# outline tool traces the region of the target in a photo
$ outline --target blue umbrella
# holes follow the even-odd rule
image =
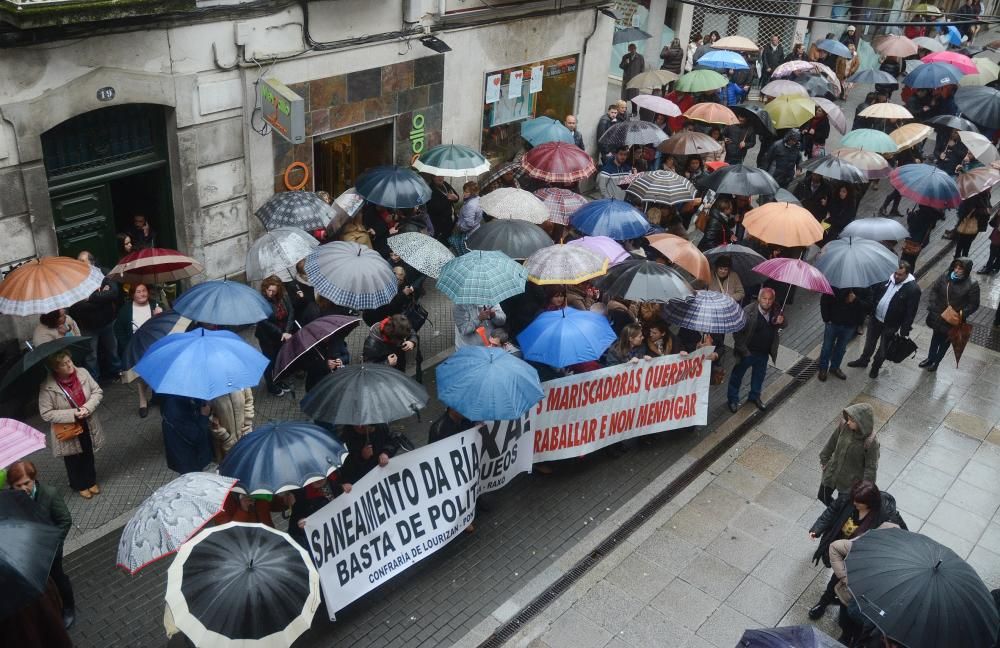
[[[744,328],[746,321],[742,308],[729,296],[716,291],[706,290],[699,290],[691,297],[681,300],[670,300],[664,309],[664,315],[668,322],[702,333],[721,334],[738,332]]]
[[[428,202],[432,194],[431,189],[419,174],[413,170],[393,165],[376,167],[367,171],[357,179],[355,189],[365,200],[390,209],[402,209],[413,208]]]
[[[960,46],[962,43],[962,36],[958,28],[953,25],[947,25],[947,26],[937,23],[938,30],[945,29],[946,33],[941,35],[947,37],[948,44],[955,46]]]
[[[823,39],[816,42],[816,47],[819,49],[835,55],[842,58],[849,59],[853,58],[853,56],[849,49],[845,44],[833,39]]]
[[[219,466],[219,474],[240,480],[234,490],[252,494],[273,494],[301,488],[310,483],[324,479],[343,464],[348,450],[324,429],[311,423],[297,421],[270,422],[254,429],[239,440],[227,454]]]
[[[891,185],[899,191],[901,195],[919,204],[942,210],[958,207],[962,200],[956,181],[951,175],[931,164],[913,163],[898,167],[891,172],[889,178]]]
[[[904,77],[903,84],[912,88],[920,88],[933,89],[949,85],[956,85],[963,74],[957,67],[941,62],[923,63]]]
[[[183,293],[174,303],[174,311],[194,321],[219,325],[237,325],[254,324],[268,318],[273,313],[273,307],[259,292],[244,284],[223,280],[214,280],[199,284]]]
[[[169,335],[154,343],[135,366],[135,370],[150,386],[155,392],[208,400],[240,389],[257,386],[269,360],[234,333],[225,330],[211,331],[200,328],[190,332]]]
[[[500,349],[474,346],[462,348],[436,367],[437,397],[448,406],[453,408],[469,419],[475,421],[510,420],[519,418],[544,397],[537,371],[527,363]]]
[[[697,65],[714,69],[749,69],[749,66],[741,54],[732,51],[724,50],[714,50],[698,58]]]
[[[150,347],[158,340],[172,333],[179,332],[184,332],[191,323],[189,319],[174,311],[168,311],[147,321],[133,333],[126,347],[122,360],[125,368],[129,369],[135,366]]]
[[[611,199],[594,200],[578,209],[570,218],[571,227],[589,236],[605,236],[617,241],[629,240],[643,236],[649,231],[650,224],[636,208],[627,202]]]
[[[545,116],[521,122],[521,137],[533,146],[551,142],[561,142],[573,144],[574,140],[572,133],[561,122]]]
[[[517,336],[525,359],[539,362],[558,368],[598,359],[615,340],[616,336],[607,319],[596,313],[569,308],[546,312],[540,315],[523,331]]]

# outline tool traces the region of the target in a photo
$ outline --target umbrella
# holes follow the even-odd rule
[[[347,448],[322,427],[303,421],[270,422],[255,428],[239,439],[218,467],[218,474],[238,479],[235,491],[252,495],[275,494],[298,489],[314,482],[323,480],[343,464],[348,452]],[[331,378],[350,367],[346,367],[331,374]]]
[[[858,116],[871,118],[900,120],[913,119],[914,117],[904,106],[888,102],[876,103],[869,106],[860,112]]]
[[[763,170],[741,164],[733,164],[701,177],[698,182],[698,186],[703,189],[709,189],[720,194],[728,194],[740,196],[773,195],[778,191],[779,185],[769,173]]]
[[[950,327],[947,334],[948,341],[950,342],[954,352],[956,361],[956,367],[957,367],[963,354],[972,333],[972,325],[964,321],[957,325]]]
[[[749,120],[754,121],[765,131],[773,135],[775,134],[775,129],[770,115],[762,105],[749,103],[745,103],[730,107],[732,111],[738,115],[745,115]]]
[[[626,195],[644,203],[649,202],[667,204],[673,204],[687,202],[694,199],[696,195],[696,190],[689,180],[671,171],[665,170],[658,170],[643,173],[631,183],[626,191]]]
[[[493,220],[477,228],[466,240],[467,247],[471,250],[499,251],[516,260],[523,260],[539,250],[551,246],[553,241],[543,229],[535,224],[520,220]]]
[[[704,252],[707,259],[714,265],[719,256],[728,256],[731,262],[731,271],[737,274],[745,285],[755,285],[763,282],[765,278],[752,270],[755,266],[765,261],[764,257],[750,248],[736,244],[727,244],[716,247]]]
[[[836,56],[841,58],[850,59],[854,57],[846,45],[836,40],[830,39],[821,39],[814,44],[819,49],[835,55]]]
[[[889,135],[882,131],[871,129],[863,128],[853,130],[841,139],[841,146],[882,154],[897,153],[898,147]]]
[[[241,389],[257,386],[270,360],[233,332],[225,330],[210,331],[199,327],[193,331],[166,336],[154,343],[135,366],[135,370],[155,392],[208,400]]]
[[[46,372],[43,362],[54,353],[73,347],[83,350],[89,349],[90,336],[68,336],[60,338],[32,347],[28,345],[30,350],[18,358],[8,369],[0,385],[0,393],[4,392],[16,383],[20,388],[27,387],[37,387]]]
[[[687,239],[671,234],[664,233],[647,236],[650,246],[662,254],[675,266],[680,267],[697,280],[703,282],[707,285],[711,279],[711,271],[709,263],[703,252]]]
[[[46,443],[46,438],[44,434],[22,422],[8,418],[0,418],[0,466],[8,466],[30,454],[45,447]]]
[[[321,601],[318,574],[308,554],[287,534],[260,524],[231,522],[205,531],[183,546],[168,570],[166,597],[167,610],[174,626],[195,645],[219,648],[240,648],[252,646],[289,646],[309,628]]]
[[[876,153],[855,148],[840,148],[833,155],[855,166],[865,172],[869,179],[883,178],[888,176],[891,171],[891,167],[884,157]]]
[[[910,6],[909,12],[911,13],[935,15],[942,16],[942,11],[934,5],[923,3]]]
[[[572,133],[567,127],[557,120],[544,116],[526,120],[521,123],[520,132],[522,138],[533,146],[551,142],[561,142],[574,144],[574,138]]]
[[[945,25],[938,23],[937,25],[938,29],[946,32],[938,37],[939,40],[949,45],[957,47],[962,44],[962,36],[957,27],[953,25]]]
[[[941,52],[934,52],[923,57],[921,61],[925,63],[945,63],[951,65],[964,74],[979,74],[979,69],[970,57],[964,55],[953,51],[943,51]]]
[[[728,79],[719,73],[712,70],[702,70],[689,71],[677,79],[675,86],[675,91],[694,94],[713,91],[725,87],[728,83]]]
[[[807,97],[809,92],[801,85],[786,79],[777,79],[771,81],[761,88],[761,94],[771,97],[781,97],[787,95],[791,95]],[[765,108],[770,105],[766,103]]]
[[[305,270],[317,293],[335,304],[355,310],[377,309],[389,303],[397,292],[397,279],[390,265],[374,250],[353,242],[337,241],[322,245],[314,250],[305,260]]]
[[[108,272],[108,277],[123,278],[132,282],[159,284],[185,279],[201,273],[204,269],[203,265],[191,257],[182,254],[177,250],[162,248],[145,248],[134,251],[122,258],[117,265]]]
[[[981,124],[985,128],[1000,128],[1000,90],[988,87],[960,87],[954,97],[957,106],[966,117],[977,124]]]
[[[972,74],[968,74],[960,79],[959,86],[984,86],[997,80],[1000,75],[1000,66],[996,63],[989,59],[983,58],[974,58],[973,62],[977,68],[977,72]]]
[[[637,41],[646,40],[652,37],[651,35],[643,30],[636,27],[627,27],[625,28],[616,30],[613,37],[613,44],[619,44]]]
[[[903,80],[904,85],[913,88],[921,88],[934,89],[949,85],[957,84],[963,73],[955,67],[946,63],[924,63],[906,75]]]
[[[171,310],[149,319],[132,334],[122,356],[122,361],[124,369],[130,369],[134,367],[153,344],[162,338],[173,333],[186,332],[193,321],[175,311]]]
[[[357,178],[355,189],[366,201],[391,209],[403,209],[414,208],[429,201],[432,194],[431,189],[420,175],[411,169],[392,165],[376,167],[367,171]]]
[[[767,277],[784,283],[801,287],[813,291],[829,294],[833,294],[832,287],[824,275],[815,267],[800,259],[778,257],[768,260],[756,266],[753,270]]]
[[[566,225],[572,213],[589,202],[587,198],[567,189],[552,187],[546,187],[535,191],[534,195],[540,199],[548,210],[550,222]]]
[[[801,73],[809,73],[815,70],[813,62],[804,60],[790,60],[779,65],[774,69],[771,75],[771,79],[779,79]]]
[[[924,36],[920,36],[911,40],[920,48],[933,52],[940,52],[945,50],[946,46],[936,39]]]
[[[397,255],[407,264],[419,272],[433,278],[437,278],[443,265],[456,257],[447,247],[432,237],[418,232],[405,232],[388,238],[387,243],[391,251]]]
[[[523,175],[524,171],[521,165],[521,158],[500,165],[493,171],[487,175],[479,183],[481,187],[488,187],[496,182],[503,176],[509,173],[513,175],[515,178]]]
[[[607,275],[597,282],[604,294],[629,300],[660,302],[667,302],[673,299],[683,299],[694,294],[694,290],[686,278],[677,269],[650,260],[635,259],[625,261],[610,269]]]
[[[969,131],[959,131],[959,138],[976,160],[984,164],[989,164],[1000,159],[1000,154],[990,140],[981,134]]]
[[[749,66],[743,56],[735,52],[721,49],[717,49],[704,55],[696,61],[699,66],[716,69],[748,70]]]
[[[475,346],[467,346],[459,349],[436,367],[437,398],[472,421],[517,420],[544,396],[537,372],[532,366],[501,349]]]
[[[524,292],[528,273],[523,267],[501,252],[493,251],[472,251],[449,262],[443,267],[436,287],[456,304],[479,305],[495,305],[508,298]]]
[[[592,236],[607,236],[617,241],[622,241],[641,237],[649,231],[650,225],[641,212],[627,202],[611,199],[602,199],[593,201],[582,207],[571,216],[570,226],[580,232]]]
[[[597,171],[591,157],[583,150],[571,143],[557,142],[550,142],[534,147],[523,156],[522,163],[524,172],[530,176],[544,182],[562,184],[573,184],[588,177]],[[496,190],[481,199],[481,201],[494,194],[501,190]]]
[[[660,114],[672,117],[676,117],[681,115],[681,110],[675,103],[662,97],[651,95],[643,94],[630,99],[638,107]]]
[[[265,233],[250,246],[246,256],[246,278],[251,281],[260,281],[271,275],[275,275],[284,282],[293,281],[293,270],[296,264],[307,256],[319,243],[314,237],[301,229],[289,227],[281,227]]]
[[[663,87],[679,78],[678,74],[665,70],[655,69],[638,74],[630,80],[626,87],[629,89],[651,89]]]
[[[5,618],[21,607],[33,601],[44,593],[53,561],[62,544],[62,533],[59,528],[41,518],[36,504],[23,492],[0,492],[0,535],[3,539],[3,549],[0,553],[0,580],[4,587],[4,596],[0,598],[0,619]]]
[[[83,261],[61,256],[51,256],[30,260],[13,269],[0,283],[0,313],[23,316],[41,314],[68,307],[87,298],[102,285],[103,275],[99,269]]]
[[[979,132],[979,128],[972,122],[966,118],[954,115],[936,115],[936,116],[926,119],[924,123],[937,127],[954,129],[962,131]]]
[[[945,209],[957,207],[961,202],[961,198],[956,181],[947,173],[930,164],[906,164],[892,171],[889,177],[890,183],[905,197],[919,204],[938,209]]]
[[[876,529],[865,534],[854,542],[846,564],[849,575],[849,588],[862,613],[891,639],[910,648],[930,648],[934,646],[990,646],[995,641],[999,622],[997,608],[988,588],[973,568],[950,549],[926,536],[901,529]]]
[[[226,280],[214,280],[199,284],[184,292],[174,303],[174,311],[193,321],[219,325],[239,325],[254,324],[268,318],[273,312],[273,307],[261,293],[246,285]]]
[[[796,95],[783,95],[766,104],[765,109],[771,115],[775,128],[779,129],[790,128],[797,128],[814,117],[816,104],[809,97]]]
[[[897,145],[899,149],[904,149],[918,144],[926,139],[933,131],[932,127],[919,123],[911,123],[903,125],[889,133],[890,136]]]
[[[750,211],[744,216],[744,226],[748,234],[766,243],[783,247],[806,247],[823,239],[824,229],[811,213],[803,207],[783,202],[774,202],[765,204]]]
[[[822,97],[828,94],[833,94],[837,92],[830,81],[820,76],[812,75],[794,75],[791,80],[805,88],[809,97]]]
[[[898,35],[888,35],[880,40],[875,47],[876,51],[883,56],[892,57],[906,58],[917,54],[918,46],[914,41],[904,36]]]
[[[255,213],[267,231],[281,227],[292,227],[305,230],[311,230],[325,228],[337,215],[336,211],[314,192],[297,190],[274,193]]]
[[[526,260],[524,266],[528,274],[528,281],[539,285],[564,284],[575,285],[605,274],[610,261],[605,257],[584,247],[559,244],[549,246],[534,253]]]
[[[899,241],[908,237],[908,231],[906,227],[893,219],[881,217],[868,217],[857,219],[848,224],[841,232],[840,238],[852,237],[877,241]]]
[[[624,146],[647,145],[656,145],[666,140],[667,136],[662,128],[653,123],[639,120],[630,120],[613,125],[604,132],[599,139],[599,143],[611,149]]]
[[[273,372],[275,378],[290,370],[297,362],[311,352],[317,357],[325,359],[324,355],[316,348],[330,338],[336,336],[345,337],[362,322],[359,318],[343,315],[327,315],[313,320],[301,328],[282,344],[276,357]]]
[[[362,425],[381,424],[409,417],[426,406],[429,396],[425,388],[412,378],[388,365],[368,363],[343,367],[323,378],[306,396],[301,403],[302,411],[315,420],[337,425]]]
[[[716,49],[751,52],[757,52],[760,48],[751,39],[741,36],[735,35],[733,36],[726,36],[721,38],[713,43],[712,47]]]
[[[571,246],[579,246],[589,250],[608,260],[610,265],[615,265],[632,257],[617,241],[605,236],[585,236],[567,242],[566,245]]]
[[[599,359],[617,337],[606,317],[596,313],[569,308],[543,312],[526,328],[517,337],[524,358],[558,368]]]
[[[500,188],[492,191],[480,199],[480,206],[483,212],[496,219],[509,220],[516,219],[539,225],[549,219],[548,210],[539,198],[527,191],[515,188]]]
[[[746,324],[746,319],[741,306],[729,296],[713,290],[698,290],[694,296],[684,300],[675,300],[668,302],[663,311],[666,320],[681,327],[704,333],[715,334],[734,333],[743,329]]]
[[[722,144],[705,134],[695,131],[683,131],[672,136],[667,140],[658,145],[657,149],[661,152],[673,155],[700,155],[717,152],[723,149]]]
[[[815,261],[815,267],[822,272],[832,286],[838,288],[865,288],[881,281],[894,272],[898,266],[899,260],[893,253],[878,241],[865,238],[842,237],[828,243]]]
[[[840,132],[847,133],[847,123],[845,115],[838,105],[826,98],[822,97],[813,97],[813,102],[827,114],[830,124]]]
[[[867,183],[869,179],[864,171],[838,157],[827,155],[811,159],[802,165],[802,169],[824,177],[843,182],[852,183]]]
[[[774,201],[779,202],[786,202],[795,205],[801,205],[801,201],[789,191],[783,188],[779,188],[777,192],[774,195]]]
[[[463,145],[449,144],[443,144],[431,148],[423,153],[413,162],[413,167],[418,171],[436,176],[459,178],[473,176],[477,176],[490,170],[489,162],[480,153],[469,147]]]
[[[992,167],[980,167],[964,173],[959,174],[957,181],[960,196],[964,199],[967,199],[990,189],[994,186],[1000,183],[1000,170]]]
[[[743,634],[736,648],[843,648],[843,645],[835,640],[815,626],[809,625],[793,626],[757,629],[747,629]]]
[[[863,70],[859,71],[847,78],[848,82],[859,84],[874,85],[894,85],[898,87],[898,79],[890,73],[876,69],[871,70]]]
[[[196,534],[213,518],[222,511],[227,497],[238,480],[204,472],[187,473],[160,487],[137,508],[123,530],[118,544],[117,565],[133,575],[151,563],[176,551]]]
[[[341,208],[351,217],[357,214],[360,210],[364,203],[364,198],[359,195],[354,188],[349,188],[333,200],[333,204]]]
[[[738,119],[735,113],[725,106],[712,102],[705,102],[692,105],[688,110],[683,113],[689,120],[698,121],[712,124],[729,125],[738,124]]]

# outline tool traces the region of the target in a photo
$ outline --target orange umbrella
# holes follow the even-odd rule
[[[90,296],[92,292],[100,288],[103,280],[103,275],[98,268],[72,258],[55,256],[31,260],[13,270],[0,284],[0,313],[22,316],[47,313],[62,308],[68,307]]]
[[[800,206],[785,202],[776,202],[766,204],[750,211],[745,215],[743,224],[748,234],[766,243],[786,247],[806,247],[822,239],[824,234],[824,228],[808,210]]]
[[[711,102],[696,103],[683,113],[688,119],[712,124],[733,125],[738,123],[738,119],[735,113],[727,107],[717,103]]]
[[[672,234],[652,234],[646,237],[651,246],[665,256],[674,264],[688,272],[696,279],[707,285],[711,279],[711,273],[709,261],[701,251],[692,243],[686,239]]]

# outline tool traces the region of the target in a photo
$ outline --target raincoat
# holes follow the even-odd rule
[[[875,482],[879,456],[879,445],[874,427],[874,414],[872,406],[866,403],[855,403],[844,409],[844,414],[858,423],[858,430],[852,430],[845,421],[840,423],[820,453],[820,462],[823,468],[821,482],[824,486],[835,489],[840,493],[849,492],[854,483],[863,480]]]

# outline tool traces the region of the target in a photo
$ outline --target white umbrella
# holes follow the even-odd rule
[[[634,97],[631,101],[638,106],[656,113],[672,117],[680,116],[682,112],[678,106],[673,102],[662,97],[644,94]]]
[[[544,203],[537,197],[530,192],[515,188],[500,188],[492,191],[480,199],[480,206],[484,213],[496,219],[509,220],[524,220],[534,224],[540,224],[549,219],[549,213]]]
[[[984,164],[989,164],[1000,159],[1000,153],[990,140],[981,134],[969,131],[959,131],[959,137],[963,143],[977,160]]]
[[[247,280],[258,281],[275,274],[284,282],[293,281],[294,266],[320,244],[313,236],[301,229],[292,227],[282,227],[265,233],[250,246],[246,256],[246,268]]]
[[[812,97],[813,101],[827,113],[829,122],[841,133],[844,134],[847,132],[847,123],[845,115],[839,106],[832,101],[823,97]]]

